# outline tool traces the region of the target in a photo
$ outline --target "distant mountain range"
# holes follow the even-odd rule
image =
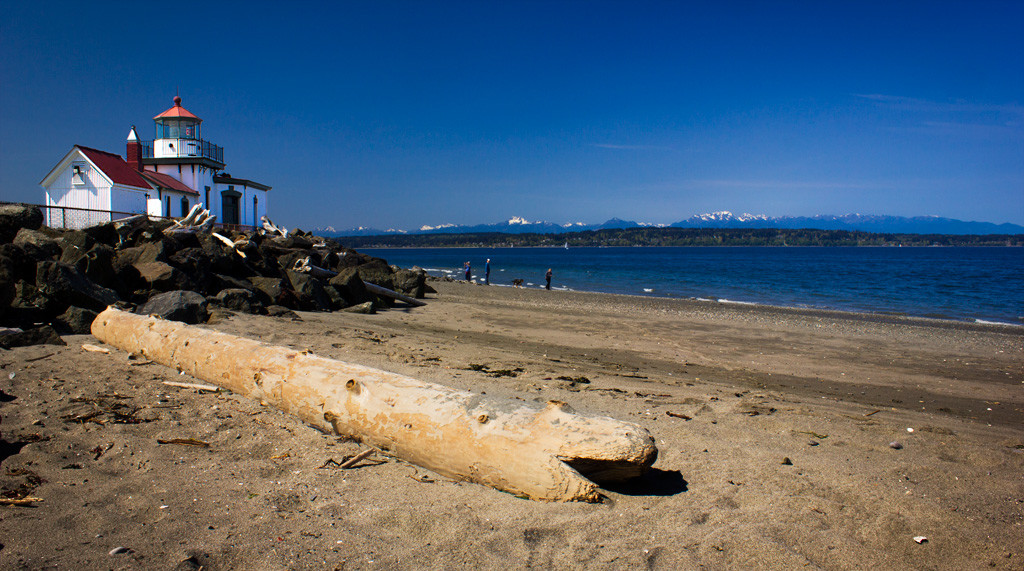
[[[832,215],[821,215],[810,217],[773,217],[747,214],[735,215],[727,210],[693,216],[666,226],[676,228],[727,228],[734,229],[753,228],[806,229],[859,231],[877,233],[976,235],[999,234],[1024,234],[1024,226],[1008,223],[998,224],[986,222],[965,221],[934,216],[905,217],[899,216],[850,214],[838,216]],[[635,222],[613,218],[601,224],[570,223],[562,225],[544,221],[531,222],[520,217],[514,217],[506,221],[492,224],[465,225],[445,224],[421,227],[413,230],[391,229],[385,230],[362,227],[339,231],[331,227],[313,229],[314,234],[326,236],[378,236],[400,234],[452,234],[485,233],[522,234],[530,233],[551,234],[608,229],[622,229],[642,227],[667,227],[662,225]]]

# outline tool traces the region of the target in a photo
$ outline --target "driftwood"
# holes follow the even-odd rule
[[[211,232],[212,237],[218,240],[230,248],[237,254],[243,258],[247,257],[245,253],[237,248],[243,247],[248,244],[248,239],[244,237],[240,238],[236,241],[234,241],[216,232]]]
[[[216,220],[216,216],[212,214],[200,204],[196,204],[191,209],[187,215],[181,219],[175,220],[173,225],[164,230],[165,234],[180,232],[209,232],[212,228]]]
[[[272,222],[266,215],[261,217],[262,226],[262,230],[266,233],[278,235],[282,237],[287,237],[287,229],[283,227],[279,227]]]
[[[599,501],[598,483],[621,481],[644,474],[657,457],[657,450],[652,436],[640,426],[609,418],[577,415],[566,404],[552,400],[542,411],[519,402],[488,400],[483,396],[363,366],[342,362],[197,327],[108,308],[94,320],[91,333],[106,343],[146,357],[206,381],[275,406],[324,431],[351,437],[375,448],[457,480],[471,481],[533,499],[555,501]]]
[[[164,381],[163,385],[173,386],[179,388],[193,389],[203,391],[216,392],[222,389],[220,387],[212,385],[193,383],[187,383],[168,381]]]
[[[312,276],[323,279],[329,279],[335,277],[338,273],[311,264],[308,257],[297,260],[293,265],[293,271],[307,273]],[[426,306],[425,302],[416,299],[372,283],[364,282],[366,289],[373,293],[401,301],[414,306]]]

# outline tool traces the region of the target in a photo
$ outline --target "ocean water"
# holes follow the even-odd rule
[[[491,285],[510,286],[513,279],[523,279],[527,287],[543,287],[546,268],[553,268],[552,288],[662,297],[712,299],[729,302],[895,314],[961,320],[1024,324],[1024,249],[1005,247],[921,247],[917,248],[875,247],[626,247],[618,248],[466,248],[368,249],[363,251],[401,267],[421,266],[431,274],[462,278],[462,264],[470,260],[474,279],[483,282],[484,260],[491,258]]]

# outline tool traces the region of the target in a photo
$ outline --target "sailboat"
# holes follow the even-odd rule
[[[569,249],[568,242],[566,241],[564,245],[565,250],[566,249]]]

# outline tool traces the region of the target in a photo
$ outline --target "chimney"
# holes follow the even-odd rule
[[[142,160],[142,146],[138,138],[134,125],[133,125],[127,138],[126,161],[130,167],[138,171],[144,171]]]

